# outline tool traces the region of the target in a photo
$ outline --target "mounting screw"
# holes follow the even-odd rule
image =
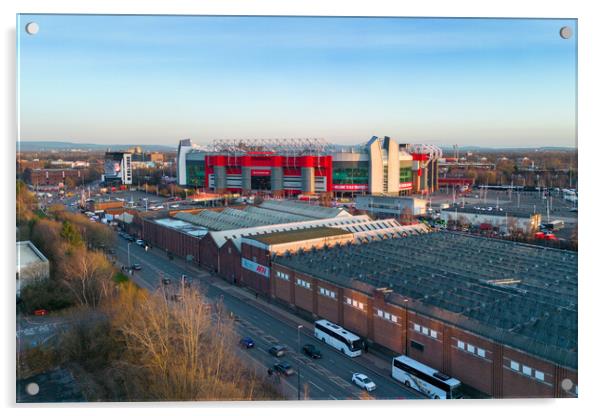
[[[572,30],[570,27],[566,26],[565,26],[560,29],[560,36],[564,39],[569,39],[572,35]]]
[[[37,34],[39,30],[39,26],[37,23],[33,22],[30,22],[26,24],[25,28],[26,32],[30,35],[35,35]]]

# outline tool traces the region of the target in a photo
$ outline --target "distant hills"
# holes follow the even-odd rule
[[[140,146],[145,151],[176,151],[176,146],[157,145],[147,144],[134,145],[132,144],[102,144],[80,143],[57,141],[22,141],[17,144],[17,149],[23,151],[41,151],[64,150],[76,150],[99,151],[104,151],[108,149],[112,151],[120,151],[129,149],[136,146]]]
[[[83,150],[90,151],[104,151],[108,149],[112,151],[118,151],[127,150],[135,146],[140,146],[146,151],[175,151],[177,146],[158,145],[148,144],[106,144],[76,143],[64,141],[21,141],[18,145],[21,151]],[[459,146],[459,151],[486,152],[514,152],[537,151],[576,151],[577,147],[556,147],[552,146],[544,147],[510,147],[466,146]],[[445,145],[439,145],[446,152],[453,152],[453,146]],[[345,148],[358,145],[352,145],[334,144],[333,148]]]

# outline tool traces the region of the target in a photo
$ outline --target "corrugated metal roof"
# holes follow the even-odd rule
[[[344,225],[349,225],[370,222],[370,217],[366,215],[352,216],[347,217],[322,219],[271,225],[220,231],[212,231],[210,234],[219,248],[229,240],[233,241],[239,251],[241,244],[241,238],[244,236],[251,236],[261,234],[266,234],[279,231],[299,230],[302,229],[322,227],[338,227]]]
[[[341,208],[334,208],[312,205],[306,202],[302,202],[289,200],[284,200],[280,201],[274,200],[268,200],[261,203],[260,207],[309,217],[318,219],[323,218],[346,217],[352,216],[345,210]]]
[[[316,239],[326,237],[330,237],[346,235],[351,235],[352,233],[342,228],[324,227],[319,227],[315,228],[308,228],[300,230],[292,230],[275,232],[264,235],[260,235],[248,237],[269,245],[279,244]]]
[[[499,240],[445,232],[437,232],[379,241],[368,244],[344,245],[340,247],[277,257],[273,262],[346,287],[355,287],[359,284],[369,295],[377,287],[390,287],[393,291],[386,301],[403,306],[504,344],[567,367],[577,369],[577,253]]]

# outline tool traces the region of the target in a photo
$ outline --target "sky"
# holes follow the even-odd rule
[[[401,142],[494,147],[576,146],[577,21],[572,19],[465,19],[156,16],[50,15],[21,15],[17,17],[17,59],[19,139],[105,144],[160,144],[176,146],[179,139],[188,138],[201,145],[216,139],[318,137],[334,143],[354,144],[367,141],[371,136],[390,136]],[[562,26],[572,27],[573,37],[564,40],[558,33]],[[39,24],[39,32],[32,36],[24,31],[28,22]]]

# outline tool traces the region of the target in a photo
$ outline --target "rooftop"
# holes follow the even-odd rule
[[[458,206],[451,206],[447,208],[441,210],[460,214],[465,213],[485,215],[500,216],[508,216],[524,218],[529,218],[533,215],[532,211],[526,210],[522,210],[506,209],[502,207],[497,208],[494,206],[479,206],[469,205],[464,207]]]
[[[306,202],[302,202],[290,200],[268,200],[261,203],[259,207],[272,210],[285,212],[317,219],[321,219],[339,217],[348,217],[352,215],[342,208],[337,208],[325,207],[317,205],[312,205]]]
[[[18,269],[32,265],[38,263],[48,263],[47,259],[35,246],[31,241],[20,241],[16,243],[17,255],[17,267]]]
[[[207,228],[194,225],[187,222],[170,218],[163,218],[159,219],[155,219],[154,221],[159,224],[166,227],[171,228],[195,237],[201,237],[207,234],[208,230]]]
[[[337,228],[320,227],[316,228],[311,228],[298,230],[278,231],[272,233],[248,237],[269,245],[281,244],[299,241],[303,241],[328,237],[347,235],[352,235],[352,233],[343,229]]]
[[[346,244],[339,247],[279,256],[273,262],[345,287],[371,294],[377,288],[387,287],[393,291],[387,295],[387,302],[399,305],[564,366],[577,369],[577,254],[572,252],[447,232],[413,234],[407,237],[377,241],[365,244]]]

